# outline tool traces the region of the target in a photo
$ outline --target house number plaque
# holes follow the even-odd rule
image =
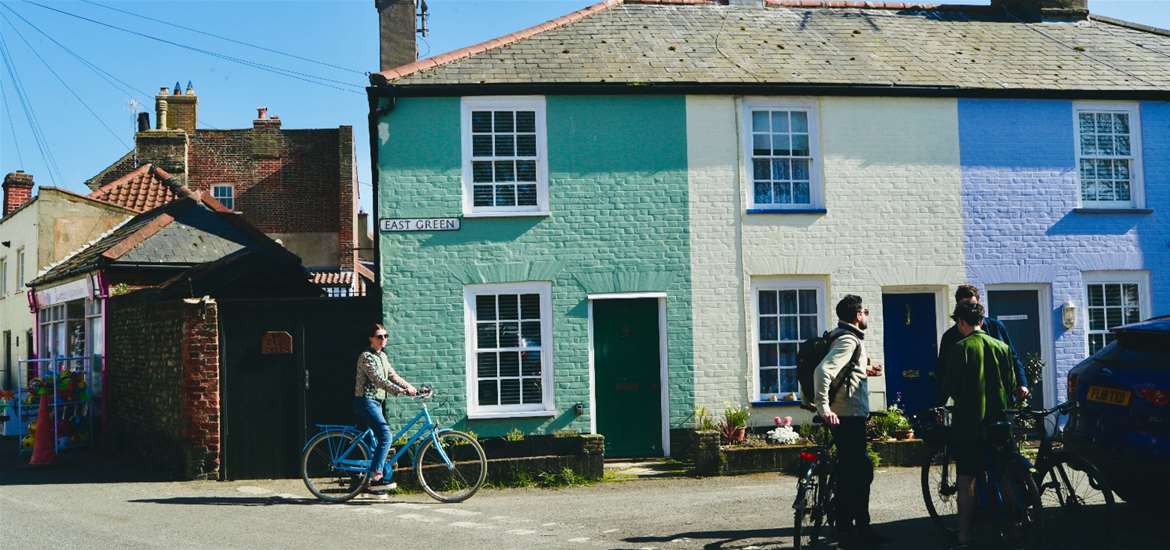
[[[293,340],[290,333],[282,331],[269,331],[262,336],[261,345],[261,355],[285,355],[293,353]]]

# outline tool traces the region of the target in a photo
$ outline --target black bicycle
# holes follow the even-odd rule
[[[1038,548],[1042,539],[1043,510],[1037,477],[1031,463],[1020,452],[1015,419],[1019,411],[1008,410],[1009,420],[994,423],[986,427],[989,445],[987,467],[976,479],[977,520],[988,521],[1002,542],[1011,547]],[[926,508],[935,525],[951,536],[958,534],[958,490],[957,473],[948,442],[950,437],[949,410],[945,408],[935,408],[926,412],[933,425],[923,426],[924,434],[931,447],[929,458],[921,468],[921,487]]]
[[[834,473],[837,463],[837,457],[832,445],[832,434],[830,428],[819,415],[813,419],[814,424],[821,426],[819,435],[814,437],[815,446],[800,453],[800,457],[804,466],[798,481],[797,493],[793,504],[794,516],[794,550],[815,547],[822,540],[822,529],[826,526],[836,529],[836,481]],[[874,412],[869,417],[882,416],[886,413]]]

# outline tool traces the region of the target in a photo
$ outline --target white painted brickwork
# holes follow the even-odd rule
[[[954,286],[965,281],[956,101],[952,99],[819,98],[826,214],[746,214],[750,181],[741,169],[736,98],[691,96],[687,102],[695,341],[696,403],[720,412],[726,402],[745,403],[754,397],[751,281],[767,278],[828,278],[828,325],[836,322],[830,308],[847,293],[862,295],[872,315],[866,342],[872,360],[883,361],[881,296],[883,289],[916,287],[939,294],[949,311]],[[796,407],[755,409],[753,423],[763,423],[775,415],[797,415]],[[872,406],[884,406],[884,379],[871,380]]]

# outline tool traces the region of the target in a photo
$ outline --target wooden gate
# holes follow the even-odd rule
[[[220,326],[222,414],[222,472],[226,479],[299,477],[299,456],[302,445],[318,423],[352,423],[351,403],[356,357],[368,344],[366,335],[372,323],[381,321],[378,305],[373,298],[324,298],[281,300],[220,300]]]

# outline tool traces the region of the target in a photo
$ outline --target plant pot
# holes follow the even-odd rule
[[[894,434],[896,440],[906,440],[914,438],[914,433],[913,429],[905,429],[903,430],[897,430]]]
[[[746,427],[741,426],[736,428],[734,434],[733,441],[736,443],[743,443],[746,439]]]

